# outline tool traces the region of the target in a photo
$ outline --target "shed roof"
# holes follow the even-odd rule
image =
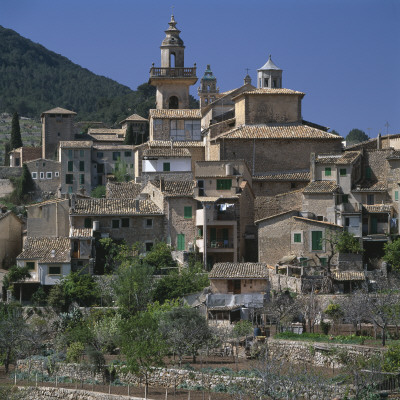
[[[324,181],[315,181],[311,182],[305,187],[304,192],[305,193],[332,193],[338,189],[339,185],[334,181],[322,180]]]
[[[150,183],[159,189],[162,185],[162,193],[167,197],[192,197],[194,192],[195,182],[192,180],[165,180],[161,185],[160,180],[155,180]]]
[[[234,278],[251,279],[268,279],[268,273],[267,264],[263,263],[233,263],[227,262],[225,263],[215,263],[209,275],[209,279],[230,279]]]
[[[321,154],[317,155],[316,159],[316,163],[325,164],[334,164],[349,165],[356,161],[359,156],[361,156],[361,152],[357,151],[349,151],[339,154]]]
[[[121,124],[122,124],[127,121],[135,121],[145,122],[149,121],[145,118],[144,118],[137,114],[132,114],[123,120],[118,123]]]
[[[365,280],[365,273],[362,271],[333,271],[332,273],[332,277],[334,280],[341,281],[356,281]]]
[[[166,147],[167,148],[153,148],[144,150],[143,155],[145,157],[191,157],[191,154],[189,150],[185,148],[180,147],[178,148],[173,148],[175,147],[170,148]]]
[[[300,171],[280,171],[272,172],[265,174],[261,174],[253,175],[253,180],[262,181],[303,181],[308,182],[310,179],[310,174],[309,170],[302,170]]]
[[[139,195],[141,191],[142,185],[134,182],[133,180],[129,182],[108,182],[106,186],[106,198],[127,199],[134,199]]]

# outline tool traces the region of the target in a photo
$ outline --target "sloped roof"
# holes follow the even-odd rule
[[[267,70],[281,70],[272,60],[271,55],[269,55],[268,61],[259,69],[258,70],[258,71]]]
[[[150,109],[149,114],[150,118],[159,119],[201,119],[202,115],[200,109]]]
[[[1,213],[0,211],[0,221],[11,215],[15,217],[21,224],[22,222],[22,221],[13,211],[9,210],[4,213]],[[6,208],[7,207],[3,205],[3,207],[0,203],[0,208]]]
[[[305,170],[301,171],[279,171],[266,174],[261,174],[253,175],[253,180],[272,181],[306,181],[306,182],[310,180],[310,174],[309,170]]]
[[[221,134],[213,139],[211,140],[214,141],[224,138],[225,139],[303,139],[314,139],[341,140],[343,139],[341,137],[309,126],[298,123],[293,123],[289,124],[281,124],[259,125],[243,125]]]
[[[284,88],[257,88],[257,89],[246,91],[239,94],[232,98],[234,100],[240,97],[240,96],[249,95],[298,95],[305,96],[305,93],[298,91],[290,89]]]
[[[93,141],[61,141],[59,142],[60,148],[91,148],[93,144]]]
[[[45,114],[70,114],[75,115],[78,113],[59,107],[58,107],[42,112],[42,116]]]
[[[383,192],[387,191],[387,186],[385,182],[373,182],[365,181],[363,182],[352,189],[352,192]]]
[[[145,157],[191,157],[191,154],[188,149],[180,147],[181,148],[170,148],[166,147],[168,148],[155,148],[144,150],[143,155]]]
[[[153,141],[150,141],[146,143],[144,143],[144,145],[148,145],[150,147],[171,147],[171,142],[173,146],[174,147],[205,147],[204,143],[202,140],[198,141],[174,141],[172,142],[168,140],[157,140]]]
[[[90,135],[97,135],[97,134],[114,136],[120,134],[121,134],[125,135],[126,131],[125,129],[120,129],[102,128],[89,128],[88,133]]]
[[[142,186],[132,181],[130,182],[108,182],[106,186],[106,198],[127,199],[134,199],[140,194]]]
[[[261,263],[233,263],[227,262],[225,263],[215,263],[209,275],[209,279],[230,279],[234,278],[251,279],[258,279],[256,278],[267,279],[268,277],[268,273],[267,264]]]
[[[335,182],[337,181],[331,181],[325,180],[323,181],[315,181],[311,182],[305,187],[304,192],[305,193],[331,193],[335,191],[339,188],[339,185]]]
[[[170,180],[165,180],[163,184],[163,188],[162,193],[167,197],[193,197],[193,190],[195,186],[195,182],[192,180],[184,180],[180,181]],[[150,182],[152,184],[160,190],[160,180],[155,180]]]
[[[38,260],[42,263],[61,263],[70,262],[71,258],[70,256],[71,246],[70,239],[65,237],[27,237],[21,254],[16,258],[19,260]]]
[[[99,199],[91,198],[86,199],[76,199],[74,208],[71,208],[70,214],[75,215],[117,216],[124,215],[163,215],[162,211],[150,200],[142,200],[118,198],[119,199],[109,198],[105,199],[103,198]]]
[[[137,114],[132,114],[125,119],[119,122],[119,124],[122,124],[127,121],[139,121],[145,122],[149,121],[145,118],[144,118]]]
[[[365,280],[365,273],[362,271],[333,271],[332,273],[332,277],[334,280],[341,281],[354,281]]]
[[[307,222],[312,223],[320,224],[334,227],[343,228],[343,226],[336,224],[324,221],[321,221],[313,219],[297,216],[293,216],[293,218]]]
[[[325,164],[332,164],[349,165],[353,163],[361,154],[361,152],[357,151],[350,151],[339,154],[321,154],[317,155],[316,159],[316,163]]]

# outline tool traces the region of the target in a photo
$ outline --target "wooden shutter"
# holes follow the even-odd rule
[[[322,231],[312,231],[312,250],[322,250]]]
[[[185,250],[185,235],[183,234],[178,234],[177,240],[178,242],[177,247],[178,247],[177,249],[181,251]]]

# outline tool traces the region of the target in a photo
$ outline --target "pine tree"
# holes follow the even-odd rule
[[[124,144],[130,145],[134,145],[135,140],[134,137],[133,128],[131,124],[129,124],[127,129],[124,141]]]
[[[11,150],[18,148],[23,146],[20,129],[19,120],[19,116],[17,112],[16,111],[13,115],[12,122],[11,135],[10,142]]]

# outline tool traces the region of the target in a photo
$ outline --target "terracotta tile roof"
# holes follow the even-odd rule
[[[36,203],[32,204],[29,204],[24,207],[28,208],[29,207],[42,206],[50,204],[62,202],[67,200],[65,199],[57,198],[53,198],[55,199],[52,199]]]
[[[201,119],[202,115],[200,109],[150,109],[149,112],[149,117],[155,119]]]
[[[165,180],[163,185],[164,185],[162,192],[167,197],[193,197],[193,190],[195,186],[195,182],[193,180],[173,181]],[[160,180],[155,180],[150,182],[159,189],[160,187]]]
[[[191,154],[188,149],[180,147],[181,148],[176,148],[172,147],[174,148],[164,148],[156,149],[158,148],[144,150],[143,155],[145,157],[191,157]]]
[[[227,196],[220,196],[216,197],[210,196],[200,196],[193,198],[197,201],[204,202],[216,202],[220,200],[222,201],[225,200],[235,200],[239,199],[239,196],[235,195],[231,195]]]
[[[131,115],[125,119],[119,122],[119,124],[122,124],[127,121],[143,121],[147,122],[148,120],[145,118],[144,118],[137,114],[133,114]]]
[[[305,188],[303,192],[306,193],[331,193],[335,191],[339,188],[339,185],[335,182],[337,181],[331,181],[325,180],[323,181],[314,181],[309,183]]]
[[[38,260],[42,263],[61,263],[70,262],[71,256],[70,258],[71,244],[70,239],[65,237],[27,237],[21,254],[16,258],[19,260]]]
[[[76,112],[71,111],[63,108],[57,107],[43,112],[42,111],[42,115],[47,114],[69,114],[76,115]]]
[[[202,141],[173,141],[173,147],[205,147],[204,142]],[[151,147],[171,147],[171,141],[166,141],[157,140],[155,141],[151,141],[147,142],[148,146]]]
[[[316,163],[327,164],[336,164],[347,165],[352,164],[360,155],[361,157],[361,153],[357,151],[349,151],[341,154],[321,154],[317,155],[316,159]]]
[[[305,93],[289,89],[283,88],[260,88],[252,90],[243,92],[232,98],[235,99],[241,97],[239,96],[248,95],[267,95],[265,94],[272,95],[301,95],[302,97],[306,94]]]
[[[372,213],[391,213],[393,209],[393,206],[389,204],[379,204],[377,205],[363,205],[363,206],[367,212]]]
[[[91,148],[93,144],[93,141],[60,141],[59,143],[61,148]]]
[[[332,277],[334,280],[341,281],[354,281],[365,280],[365,273],[362,271],[333,271],[332,273]]]
[[[98,150],[109,150],[113,151],[122,150],[129,150],[133,151],[135,148],[135,146],[133,145],[129,145],[119,144],[120,143],[112,145],[113,144],[95,144],[93,147],[93,149]]]
[[[270,215],[268,216],[255,221],[255,224],[257,224],[261,222],[276,218],[282,216],[286,214],[298,214],[298,210],[292,210],[294,209],[286,211],[285,211],[272,215]]]
[[[298,124],[250,125],[243,125],[223,133],[211,140],[214,141],[222,138],[227,139],[309,139],[319,139],[338,140],[342,140],[342,137],[309,126],[296,123]]]
[[[98,134],[114,136],[120,134],[125,135],[126,131],[125,129],[121,129],[101,128],[89,128],[88,133],[89,135],[94,134],[94,135]]]
[[[373,183],[371,182],[365,181],[358,185],[352,189],[352,192],[383,192],[387,191],[387,186],[385,182],[377,182]]]
[[[106,186],[106,198],[127,199],[135,199],[139,195],[141,191],[142,185],[132,181],[130,182],[108,182]]]
[[[343,228],[341,225],[338,225],[333,223],[311,219],[298,216],[294,216],[293,218],[307,222],[321,224],[329,226]]]
[[[93,236],[93,229],[91,228],[75,228],[71,227],[70,230],[70,238],[92,238]]]
[[[118,137],[114,135],[110,135],[94,134],[89,134],[90,137],[96,142],[117,142],[121,143],[124,141],[124,137]]]
[[[400,159],[400,151],[398,150],[396,150],[392,152],[387,158],[388,159]]]
[[[77,199],[73,208],[71,206],[70,214],[75,215],[113,216],[124,215],[163,215],[162,211],[150,200],[142,200],[118,198],[119,199],[109,198],[105,199],[103,198],[99,199],[92,198],[88,199]]]
[[[306,171],[279,171],[267,174],[259,174],[253,176],[253,180],[272,181],[310,181],[310,173],[307,169]]]
[[[234,278],[251,279],[255,279],[259,278],[268,279],[268,272],[267,265],[263,263],[233,263],[227,262],[225,263],[216,263],[213,267],[209,274],[209,279],[230,279]]]

